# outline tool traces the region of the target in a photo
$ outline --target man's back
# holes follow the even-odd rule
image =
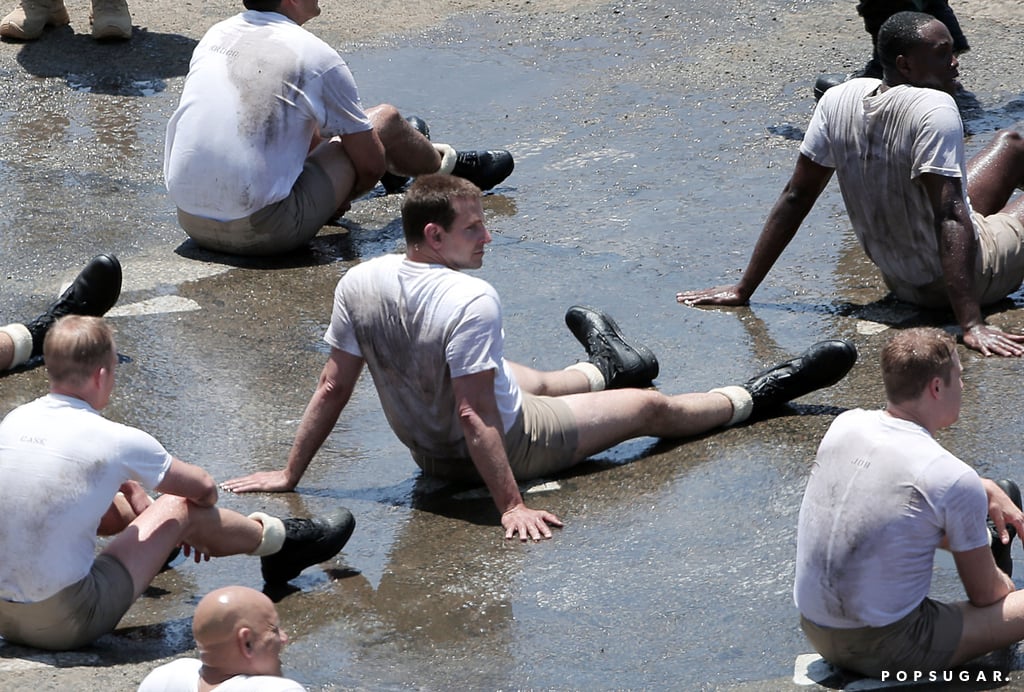
[[[248,11],[218,23],[208,31],[194,51],[179,107],[168,123],[164,167],[168,192],[178,207],[191,214],[224,221],[239,219],[287,196],[303,167],[313,135],[317,132],[326,137],[371,129],[361,107],[355,83],[343,59],[328,45],[286,17],[274,12]]]
[[[878,265],[884,275],[915,286],[925,285],[942,278],[933,211],[928,195],[918,179],[923,172],[966,179],[961,118],[952,97],[938,90],[899,85],[878,93],[879,79],[855,79],[828,91],[817,106],[800,151],[817,164],[835,168],[850,221],[867,255]]]
[[[953,551],[969,550],[988,544],[988,533],[984,521],[988,499],[976,473],[934,441],[924,428],[881,411],[853,410],[838,417],[822,440],[801,507],[798,532],[795,599],[802,615],[820,626],[846,628],[887,625],[906,615],[928,595],[935,552],[944,536]]]
[[[51,394],[12,411],[0,424],[0,506],[4,507],[5,519],[0,528],[0,548],[6,556],[0,563],[0,597],[18,601],[40,601],[84,577],[93,563],[96,531],[100,520],[121,484],[130,478],[153,488],[170,464],[170,456],[149,434],[104,419],[83,400]]]
[[[468,458],[456,410],[451,378],[494,369],[497,402],[507,429],[516,415],[522,397],[504,362],[500,302],[494,289],[484,281],[445,267],[409,261],[395,254],[365,262],[349,270],[337,286],[330,330],[325,337],[330,346],[364,358],[373,378],[381,403],[392,429],[409,449],[426,456]]]

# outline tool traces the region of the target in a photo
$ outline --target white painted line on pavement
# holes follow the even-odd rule
[[[150,299],[125,305],[116,306],[106,313],[106,317],[114,317],[148,315],[181,312],[197,311],[202,309],[200,305],[191,299],[178,296],[160,296]]]

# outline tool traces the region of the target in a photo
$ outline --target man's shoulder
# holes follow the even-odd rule
[[[184,692],[198,689],[199,672],[202,664],[200,660],[193,658],[179,658],[157,667],[146,676],[138,688],[139,692]]]

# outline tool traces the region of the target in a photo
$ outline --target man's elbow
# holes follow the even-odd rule
[[[992,583],[989,588],[972,590],[967,594],[970,604],[975,607],[982,608],[990,606],[1000,601],[1016,589],[1009,578],[1002,578]]]

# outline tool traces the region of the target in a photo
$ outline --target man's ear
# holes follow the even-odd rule
[[[236,643],[240,654],[246,658],[250,658],[253,653],[253,632],[251,628],[247,627],[241,627],[236,632]]]
[[[429,247],[436,249],[440,246],[443,235],[446,231],[443,227],[436,223],[431,222],[426,225],[424,229],[424,237]]]
[[[908,57],[902,54],[897,56],[895,63],[897,70],[904,78],[909,80],[909,75],[911,68]]]

